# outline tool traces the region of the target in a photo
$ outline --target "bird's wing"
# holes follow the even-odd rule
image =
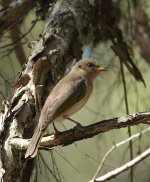
[[[39,122],[41,130],[45,129],[54,119],[60,116],[82,99],[86,94],[86,85],[85,80],[81,77],[72,75],[72,77],[67,77],[61,80],[54,88],[47,99],[41,112],[41,114]]]

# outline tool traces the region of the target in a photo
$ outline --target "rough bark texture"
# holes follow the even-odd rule
[[[127,45],[124,41],[121,32],[117,27],[117,25],[120,19],[118,9],[113,4],[111,0],[101,1],[101,4],[97,1],[80,0],[58,0],[52,4],[47,15],[47,18],[44,29],[38,41],[31,43],[31,51],[27,62],[24,66],[21,74],[18,80],[14,86],[15,90],[14,95],[11,101],[4,101],[4,110],[0,116],[0,133],[1,145],[0,168],[0,179],[5,182],[24,181],[24,176],[26,176],[25,180],[29,181],[32,170],[34,160],[30,160],[28,161],[24,159],[24,150],[20,150],[10,144],[13,138],[19,138],[24,139],[31,138],[36,124],[37,124],[41,109],[49,93],[52,88],[64,74],[68,63],[72,63],[75,58],[80,60],[82,53],[82,47],[91,43],[96,44],[100,41],[104,41],[110,39],[112,42],[114,51],[125,64],[136,80],[144,82],[142,75],[136,66],[133,62]],[[7,28],[12,26],[13,22],[17,21],[22,10],[24,15],[29,9],[17,9],[19,6],[22,7],[21,3],[31,3],[30,8],[34,7],[34,1],[29,1],[18,1],[18,6],[15,7],[11,5],[6,11],[1,11],[1,25],[0,32],[2,33]],[[30,172],[27,168],[31,165]],[[16,9],[15,13],[12,11]],[[10,10],[11,7],[12,13]]]
[[[30,138],[32,135],[39,116],[39,113],[47,96],[55,83],[61,78],[64,73],[66,63],[71,61],[74,58],[81,58],[81,46],[88,42],[88,36],[92,34],[92,30],[93,28],[92,24],[93,20],[92,19],[93,15],[92,6],[90,6],[87,0],[72,1],[64,0],[60,0],[53,4],[49,11],[44,29],[40,37],[39,41],[33,43],[29,58],[27,63],[25,64],[19,79],[15,85],[14,84],[15,91],[14,95],[10,103],[5,101],[4,105],[5,105],[4,113],[1,114],[1,128],[0,132],[1,136],[1,170],[0,172],[1,176],[1,180],[8,181],[19,181],[23,180],[24,173],[26,173],[26,166],[28,163],[24,158],[24,152],[17,150],[10,145],[11,138]],[[73,53],[72,51],[75,50],[74,46],[77,46],[79,51]],[[34,161],[28,161],[31,163]],[[30,173],[27,174],[30,176]]]

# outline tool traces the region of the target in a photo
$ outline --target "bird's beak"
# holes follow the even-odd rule
[[[105,71],[107,70],[105,68],[101,66],[98,66],[94,69],[98,72]]]

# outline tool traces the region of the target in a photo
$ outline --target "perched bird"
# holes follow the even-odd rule
[[[93,81],[100,72],[105,71],[105,69],[101,66],[96,64],[96,61],[91,59],[83,59],[76,63],[75,65],[69,73],[62,79],[58,82],[49,95],[46,100],[41,112],[38,125],[33,136],[25,154],[25,158],[29,157],[32,158],[37,154],[38,147],[38,143],[39,143],[42,136],[50,123],[53,123],[57,121],[63,121],[63,120],[68,118],[73,114],[75,113],[85,105],[89,98],[92,92],[93,88]]]

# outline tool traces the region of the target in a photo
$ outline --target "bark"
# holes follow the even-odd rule
[[[26,174],[28,163],[32,166],[34,160],[28,161],[24,159],[24,151],[16,149],[10,145],[11,138],[31,138],[36,124],[38,121],[39,113],[47,96],[55,83],[62,77],[65,71],[65,65],[73,59],[81,57],[81,47],[85,44],[92,33],[92,8],[87,0],[76,1],[60,0],[53,4],[49,11],[49,14],[43,31],[38,42],[32,42],[32,48],[27,62],[23,68],[20,77],[14,87],[15,91],[12,99],[10,102],[6,101],[4,103],[5,108],[1,116],[1,124],[0,135],[2,143],[1,144],[1,180],[6,181],[23,181],[23,177]],[[30,180],[31,170],[26,177]],[[73,52],[75,46],[79,47],[77,51]]]

